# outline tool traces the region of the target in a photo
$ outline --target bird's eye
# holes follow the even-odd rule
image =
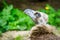
[[[34,14],[34,15],[39,18],[40,16],[41,18],[41,14],[37,12]]]

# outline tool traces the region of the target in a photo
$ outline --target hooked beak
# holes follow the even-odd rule
[[[27,9],[23,11],[25,12],[25,13],[33,19],[37,17],[34,15],[35,11],[31,9]]]

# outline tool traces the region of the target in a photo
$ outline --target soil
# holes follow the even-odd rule
[[[55,9],[59,9],[60,7],[60,0],[56,1],[58,0],[6,0],[8,4],[13,4],[14,6],[14,7],[24,10],[27,8],[34,9],[34,10],[38,10],[42,8],[45,8],[45,6],[47,3],[54,7]]]

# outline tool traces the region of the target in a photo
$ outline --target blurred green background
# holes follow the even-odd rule
[[[47,0],[44,1],[41,0],[40,4],[39,3],[38,1],[40,0],[37,1],[37,0],[34,1],[34,0],[29,2],[32,3],[34,5],[34,3],[38,2],[37,5],[34,6],[34,7],[32,5],[30,7],[26,7],[25,5],[23,5],[23,8],[18,8],[13,5],[13,2],[12,2],[12,4],[9,4],[9,2],[14,1],[14,0],[11,0],[9,1],[7,0],[8,1],[8,3],[6,2],[6,0],[1,0],[0,2],[1,2],[1,5],[0,5],[0,33],[8,31],[8,30],[30,30],[32,26],[33,27],[36,24],[32,20],[28,15],[24,14],[23,10],[27,8],[30,8],[31,7],[31,9],[37,10],[37,11],[44,12],[45,13],[48,14],[49,17],[49,21],[48,22],[49,24],[56,26],[56,28],[59,30],[60,29],[60,9],[59,8],[57,9],[51,6],[49,3],[45,3],[45,2],[47,2]],[[41,5],[40,4],[42,4],[42,3],[44,4],[45,3],[45,5],[44,8],[41,8]],[[20,0],[20,2],[24,2],[24,0]],[[17,5],[18,7],[21,7],[19,5],[17,5],[17,3],[14,4]],[[40,5],[40,7],[37,6]],[[35,2],[33,3],[33,1]],[[26,2],[28,3],[27,1]],[[28,4],[29,5],[29,4]]]

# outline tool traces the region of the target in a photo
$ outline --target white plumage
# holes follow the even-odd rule
[[[39,24],[46,24],[48,21],[48,15],[45,13],[39,11],[35,11],[31,9],[26,9],[24,12],[32,18],[33,20],[34,21]],[[37,14],[37,15],[34,14],[38,13]],[[38,19],[37,17],[38,15]],[[39,15],[40,15],[40,16],[39,17]]]

